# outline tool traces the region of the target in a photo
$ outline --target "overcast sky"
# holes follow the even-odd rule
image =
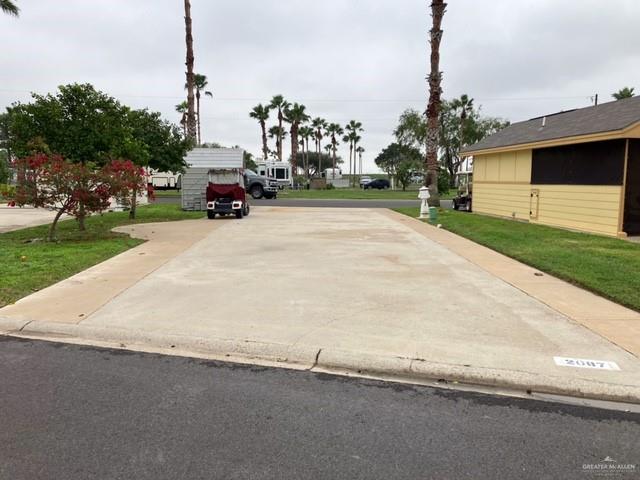
[[[363,122],[366,171],[375,171],[373,159],[384,146],[393,141],[392,132],[402,111],[411,107],[424,110],[427,98],[426,77],[428,54],[427,32],[431,24],[426,0],[192,0],[196,72],[207,75],[215,98],[202,100],[203,140],[241,146],[255,154],[260,154],[259,124],[247,117],[251,107],[281,92],[289,101],[304,102],[310,114],[343,124],[354,118]],[[556,111],[590,105],[593,94],[599,93],[601,102],[609,101],[611,93],[626,85],[640,90],[640,0],[515,0],[450,0],[443,22],[444,35],[441,52],[445,99],[468,93],[486,114],[517,121]],[[29,101],[29,92],[52,93],[58,85],[73,82],[88,82],[134,107],[155,109],[174,122],[180,121],[173,106],[184,99],[184,36],[183,1],[176,0],[16,0],[21,10],[20,19],[0,15],[0,109],[17,100]]]

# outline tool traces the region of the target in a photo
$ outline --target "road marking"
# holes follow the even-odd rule
[[[612,361],[608,361],[584,359],[561,357],[554,356],[554,360],[556,365],[560,366],[582,368],[588,368],[604,370],[614,370],[618,371],[621,370],[617,364]]]

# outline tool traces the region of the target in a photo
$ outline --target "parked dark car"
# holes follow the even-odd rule
[[[370,182],[362,186],[365,190],[368,189],[373,188],[381,190],[382,189],[386,189],[390,188],[390,183],[388,180],[384,179],[375,179]]]

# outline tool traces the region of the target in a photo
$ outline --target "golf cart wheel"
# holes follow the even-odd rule
[[[250,206],[247,204],[244,210],[244,216],[248,216],[250,212]]]
[[[251,188],[250,194],[251,193],[252,198],[257,199],[261,199],[264,195],[264,190],[262,186],[260,185],[256,185]]]
[[[242,219],[243,217],[243,210],[241,209],[239,209],[235,211],[236,218],[238,219]]]
[[[215,219],[215,215],[217,214],[211,210],[207,210],[207,218],[210,219]]]
[[[455,199],[453,201],[453,209],[455,210],[459,210],[459,205]]]

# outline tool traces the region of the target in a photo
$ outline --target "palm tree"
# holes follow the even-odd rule
[[[19,16],[19,9],[12,0],[0,0],[0,10],[4,13],[15,16]]]
[[[284,114],[285,109],[288,108],[290,104],[286,101],[282,95],[275,95],[272,99],[269,108],[272,109],[277,110],[278,126],[280,132],[284,132],[283,126]],[[282,136],[278,141],[279,148],[277,152],[279,160],[282,161]]]
[[[619,91],[612,94],[612,97],[616,99],[617,100],[625,99],[626,98],[630,98],[634,96],[634,88],[625,87],[620,90]]]
[[[184,0],[185,10],[186,52],[186,64],[187,70],[186,75],[187,97],[188,106],[187,115],[187,130],[188,138],[195,142],[197,138],[196,121],[194,99],[194,64],[193,41],[192,28],[191,7],[190,0]]]
[[[201,137],[201,123],[200,106],[201,94],[204,93],[204,95],[213,98],[212,92],[205,90],[208,84],[207,76],[200,74],[194,74],[194,81],[193,86],[195,90],[196,107],[197,129],[197,140],[198,144],[202,144]],[[188,89],[188,84],[185,84],[185,89]]]
[[[298,134],[302,140],[305,145],[303,148],[304,152],[303,153],[303,159],[305,176],[308,178],[309,174],[308,162],[309,144],[309,139],[314,135],[314,131],[312,127],[307,125],[303,125],[305,126],[300,127]]]
[[[330,143],[326,145],[325,145],[324,149],[326,152],[327,157],[331,157],[332,148],[333,148],[331,144]]]
[[[458,146],[459,144],[458,152],[462,149],[464,145],[464,129],[469,112],[470,114],[473,110],[473,98],[469,98],[465,93],[458,99],[454,99],[450,104],[453,110],[457,110],[460,109],[460,121],[458,137]]]
[[[293,103],[295,104],[288,106],[284,112],[284,120],[291,124],[290,130],[291,148],[291,158],[292,172],[296,172],[296,163],[298,148],[298,137],[300,125],[306,122],[310,119],[309,115],[305,112],[306,106],[297,103]]]
[[[349,182],[351,185],[352,181],[351,174],[352,168],[353,146],[353,138],[355,134],[351,132],[349,132],[343,136],[343,142],[349,144],[349,176],[350,174]]]
[[[264,106],[261,104],[257,104],[249,114],[250,117],[258,120],[261,128],[262,134],[262,145],[263,155],[264,161],[267,161],[269,152],[268,148],[267,137],[266,123],[269,118],[270,110],[268,106]]]
[[[361,139],[358,135],[358,133],[364,131],[362,127],[362,123],[352,120],[345,127],[345,131],[349,132],[350,152],[350,175],[352,175],[350,179],[355,187],[356,161],[355,156],[357,144]],[[353,155],[353,175],[351,165],[352,165],[351,158],[352,153]]]
[[[315,117],[312,121],[311,125],[314,130],[314,137],[316,146],[316,150],[318,157],[318,172],[321,172],[321,143],[323,136],[324,131],[327,125],[327,121],[319,117]]]
[[[336,159],[336,153],[338,144],[337,137],[343,135],[344,131],[340,125],[336,123],[330,123],[327,128],[328,135],[330,135],[332,150],[332,160],[333,165],[332,178],[335,179]]]
[[[440,45],[443,33],[441,26],[447,4],[442,0],[432,0],[431,6],[432,14],[432,26],[430,33],[431,52],[430,57],[430,73],[428,77],[429,91],[429,99],[426,112],[427,116],[427,140],[425,161],[426,169],[425,185],[429,188],[433,200],[431,206],[439,206],[437,178],[438,172],[438,160],[439,120],[441,105],[441,83],[442,75],[439,68],[440,58]]]
[[[187,121],[186,117],[187,117],[188,104],[187,101],[183,101],[183,102],[175,106],[176,111],[181,114],[181,118],[180,123],[183,129],[183,133],[186,138],[187,132],[186,127]]]
[[[276,126],[272,126],[268,131],[269,138],[275,138],[276,142],[276,153],[278,160],[282,157],[277,153],[282,151],[282,142],[285,138],[287,132],[282,127]]]
[[[362,175],[362,156],[365,151],[365,150],[362,146],[358,146],[356,150],[357,154],[358,152],[359,160],[359,175]]]

